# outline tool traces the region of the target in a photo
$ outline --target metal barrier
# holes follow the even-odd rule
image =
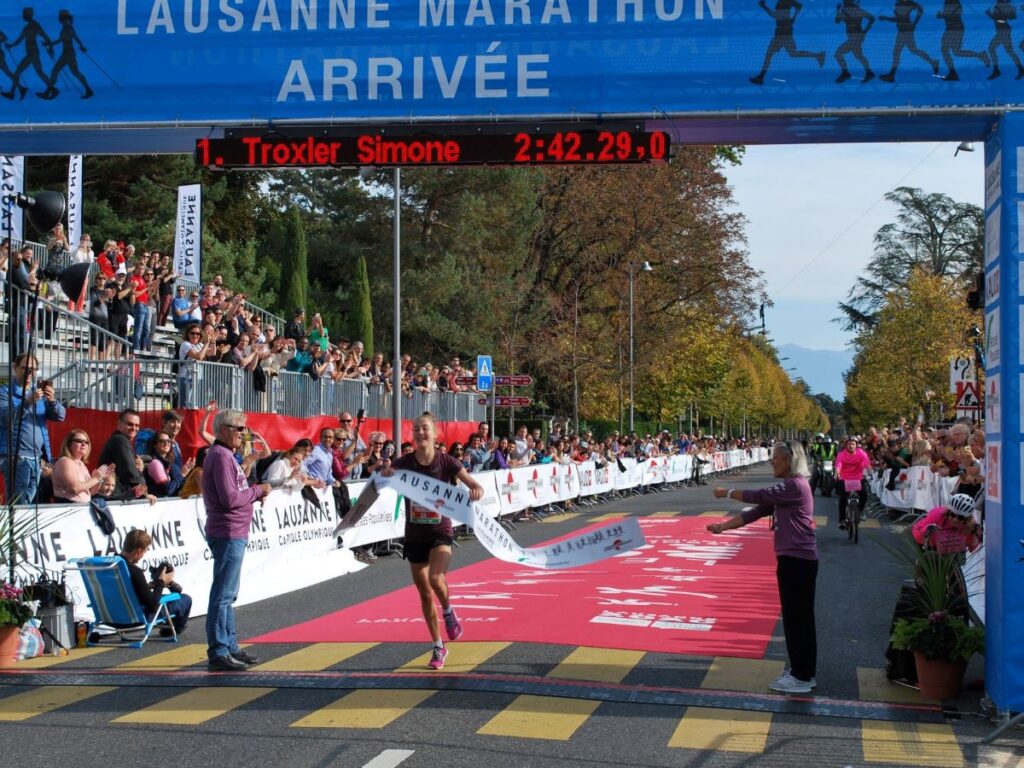
[[[176,375],[181,407],[200,408],[215,399],[222,408],[229,407],[251,412],[267,412],[304,418],[336,414],[345,411],[355,414],[362,408],[368,417],[386,419],[391,418],[391,395],[380,385],[369,386],[358,380],[332,381],[328,379],[315,380],[307,374],[283,371],[276,375],[267,375],[267,392],[256,392],[252,374],[228,363],[171,362],[178,367]],[[426,410],[431,410],[442,421],[469,421],[485,419],[484,408],[476,403],[476,396],[450,393],[415,393],[413,397],[403,399],[402,416],[406,419],[414,418]],[[154,367],[164,365],[166,361],[140,361],[144,380],[166,380],[167,373],[151,372]],[[146,385],[147,394],[161,395]]]
[[[129,342],[75,314],[68,312],[65,306],[12,286],[13,303],[10,311],[0,315],[0,337],[4,340],[2,355],[4,363],[10,351],[17,355],[31,348],[39,363],[38,379],[50,379],[54,381],[58,397],[68,400],[80,385],[80,381],[68,374],[83,359],[96,358],[107,352],[117,357],[126,352]]]

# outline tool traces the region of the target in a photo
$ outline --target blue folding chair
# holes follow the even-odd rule
[[[175,643],[179,640],[167,605],[181,599],[177,593],[162,595],[158,610],[152,617],[148,617],[133,588],[127,563],[121,556],[106,556],[70,559],[66,567],[81,572],[91,608],[96,618],[90,625],[87,632],[87,645],[94,646],[103,644],[92,640],[95,632],[104,629],[116,634],[121,642],[131,642],[128,647],[141,648],[156,627],[169,626],[172,636],[160,639]],[[142,639],[132,642],[125,634],[133,634],[143,631]]]

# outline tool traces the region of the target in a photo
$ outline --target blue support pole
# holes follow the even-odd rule
[[[1024,579],[1024,545],[1024,513],[1021,490],[1022,462],[1022,377],[1024,373],[1024,350],[1021,345],[1022,288],[1021,271],[1024,267],[1020,229],[1024,224],[1024,114],[1011,113],[1001,117],[986,144],[985,199],[986,228],[985,245],[986,436],[985,469],[986,478],[985,503],[986,690],[1000,713],[1024,712],[1024,591],[1019,587]]]

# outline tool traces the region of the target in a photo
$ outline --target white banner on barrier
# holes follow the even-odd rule
[[[480,483],[484,490],[484,495],[481,500],[474,503],[480,515],[487,518],[498,518],[501,514],[501,506],[498,494],[496,479],[496,472],[487,472],[474,475],[474,478]]]
[[[205,509],[201,499],[173,499],[155,504],[109,504],[116,528],[108,537],[93,522],[87,506],[55,508],[58,519],[37,535],[18,542],[21,559],[29,565],[57,574],[71,558],[119,554],[127,532],[134,528],[147,530],[153,537],[153,546],[139,565],[144,568],[166,561],[175,566],[175,579],[193,598],[193,615],[205,614],[212,577],[212,564],[204,533]],[[256,506],[244,563],[237,606],[247,604],[325,581],[362,568],[348,549],[337,549],[333,533],[336,522],[331,492],[321,492],[319,509],[298,494],[282,490],[274,492]],[[67,576],[69,592],[75,603],[75,617],[91,617],[79,574],[69,569]],[[18,514],[31,515],[33,510],[18,510]]]
[[[404,536],[405,513],[402,499],[390,489],[377,489],[373,482],[350,483],[349,493],[356,498],[353,506],[335,530],[334,535],[342,535],[342,546],[347,548],[367,545],[391,539],[398,539]]]
[[[626,518],[612,522],[594,531],[543,547],[524,548],[517,544],[496,520],[482,516],[472,505],[466,489],[437,481],[426,476],[406,471],[398,471],[393,477],[375,479],[380,486],[386,485],[417,503],[451,518],[455,523],[472,526],[479,542],[494,556],[504,561],[542,569],[557,569],[577,567],[598,561],[642,546],[645,541],[636,518]]]

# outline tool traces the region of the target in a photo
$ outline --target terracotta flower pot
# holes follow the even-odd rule
[[[20,631],[19,627],[2,627],[0,630],[0,667],[9,667],[15,664]]]
[[[940,701],[954,699],[958,697],[962,690],[964,673],[967,665],[966,661],[949,661],[925,658],[920,652],[914,652],[919,687],[922,696]]]

